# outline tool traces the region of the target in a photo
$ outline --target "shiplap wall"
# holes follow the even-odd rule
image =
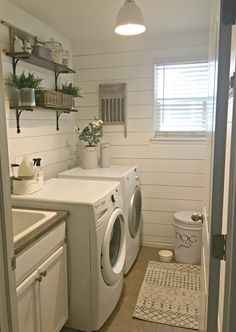
[[[21,131],[20,135],[16,133],[16,124],[15,111],[9,109],[9,89],[6,84],[4,93],[8,135],[10,162],[21,162],[22,156],[26,155],[30,158],[38,157],[42,157],[42,164],[46,178],[56,176],[58,172],[65,170],[69,167],[73,166],[75,157],[74,114],[62,114],[60,118],[60,131],[56,131],[56,112],[43,110],[32,112],[23,112],[20,121]],[[36,35],[42,40],[49,40],[51,37],[58,41],[62,42],[63,47],[71,52],[71,43],[66,39],[55,31],[32,16],[13,5],[5,1],[0,1],[3,9],[0,14],[0,18],[32,34]],[[17,67],[17,74],[19,74],[24,70],[34,72],[43,79],[42,86],[54,89],[54,73],[48,70],[27,64],[20,61]],[[1,49],[9,49],[9,35],[8,28],[0,23],[0,45]],[[2,63],[4,79],[5,83],[10,72],[12,72],[12,60],[2,52]],[[73,79],[72,75],[60,75],[59,82],[66,81],[70,81]]]
[[[83,98],[79,99],[79,112],[77,116],[77,126],[82,127],[90,121],[94,115],[98,116],[98,86],[102,83],[127,83],[127,138],[124,137],[122,126],[105,126],[103,141],[111,143],[111,155],[113,164],[124,165],[138,165],[140,169],[143,203],[143,223],[142,236],[143,244],[153,246],[168,247],[173,245],[174,241],[173,213],[179,210],[202,210],[205,141],[196,140],[170,140],[149,141],[153,134],[153,89],[154,59],[169,57],[192,56],[207,54],[206,47],[195,46],[187,47],[179,45],[179,47],[162,49],[155,48],[149,49],[141,46],[137,49],[117,51],[91,51],[87,52],[73,51],[73,66],[78,72],[75,76],[75,81],[82,88]],[[173,45],[177,42],[173,39]],[[153,45],[157,44],[156,40]]]

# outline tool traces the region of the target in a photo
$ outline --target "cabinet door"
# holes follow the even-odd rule
[[[19,327],[19,332],[40,332],[41,328],[40,327],[40,321],[39,316],[40,318],[39,299],[39,282],[37,281],[38,275],[38,271],[35,271],[18,286],[16,291],[17,293],[18,315]]]
[[[66,248],[66,244],[58,249],[55,253],[38,268],[39,274],[42,278],[40,285],[40,298],[41,316],[41,320],[42,332],[56,332],[60,331],[62,327],[68,319],[68,302],[67,279],[67,271]]]

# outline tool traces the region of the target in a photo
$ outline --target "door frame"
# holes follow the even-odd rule
[[[212,208],[211,218],[212,220],[210,232],[211,243],[210,254],[209,276],[208,295],[209,293],[208,302],[207,332],[218,331],[218,313],[219,295],[220,273],[220,260],[214,257],[212,244],[213,244],[212,238],[214,234],[222,234],[223,202],[224,184],[225,162],[225,153],[228,105],[229,87],[230,63],[231,41],[232,23],[228,17],[229,13],[232,20],[232,11],[234,12],[234,1],[228,0],[221,0],[220,20],[219,25],[218,70],[217,85],[216,108],[215,136],[214,155],[213,177],[212,196],[211,204]],[[232,320],[230,319],[235,319],[234,314],[229,314],[223,317],[226,325]],[[223,332],[229,332],[233,331],[232,329],[226,330],[225,328]],[[234,254],[234,260],[236,257],[235,252]],[[230,309],[235,309],[235,306]],[[230,11],[229,8],[233,9]]]
[[[220,30],[218,62],[217,96],[216,99],[216,112],[215,133],[213,175],[211,210],[211,217],[210,238],[211,240],[209,274],[208,297],[208,308],[207,331],[217,331],[218,327],[217,325],[219,293],[220,267],[220,260],[213,257],[212,239],[213,235],[222,233],[223,198],[224,186],[225,158],[226,133],[227,123],[227,114],[228,102],[230,57],[231,37],[231,27],[222,23],[222,16],[221,15],[220,24]]]
[[[235,91],[236,87],[236,77],[234,73],[233,84],[234,95],[233,100],[233,111],[232,126],[231,143],[230,160],[230,164],[228,204],[227,229],[226,254],[226,260],[225,283],[226,287],[225,288],[224,304],[223,321],[223,331],[226,332],[234,331],[236,327],[236,318],[235,314],[236,302],[236,289],[235,285],[236,275],[236,212],[236,95]],[[235,71],[236,73],[236,66]]]
[[[14,254],[12,223],[11,205],[10,182],[9,173],[8,150],[5,111],[4,94],[2,68],[2,50],[0,47],[0,272],[0,330],[3,332],[18,332],[18,320],[17,311],[16,290],[15,275],[13,266],[15,257]]]

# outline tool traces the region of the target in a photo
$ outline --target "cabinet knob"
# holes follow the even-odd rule
[[[40,276],[45,277],[46,277],[47,273],[46,269],[45,271],[41,272],[40,275]]]
[[[41,282],[42,280],[42,276],[41,275],[35,279],[37,282]]]

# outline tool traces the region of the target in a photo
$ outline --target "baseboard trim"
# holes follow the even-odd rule
[[[148,242],[142,242],[141,246],[146,247],[152,247],[160,249],[167,249],[174,250],[174,245],[172,244],[164,243]]]

